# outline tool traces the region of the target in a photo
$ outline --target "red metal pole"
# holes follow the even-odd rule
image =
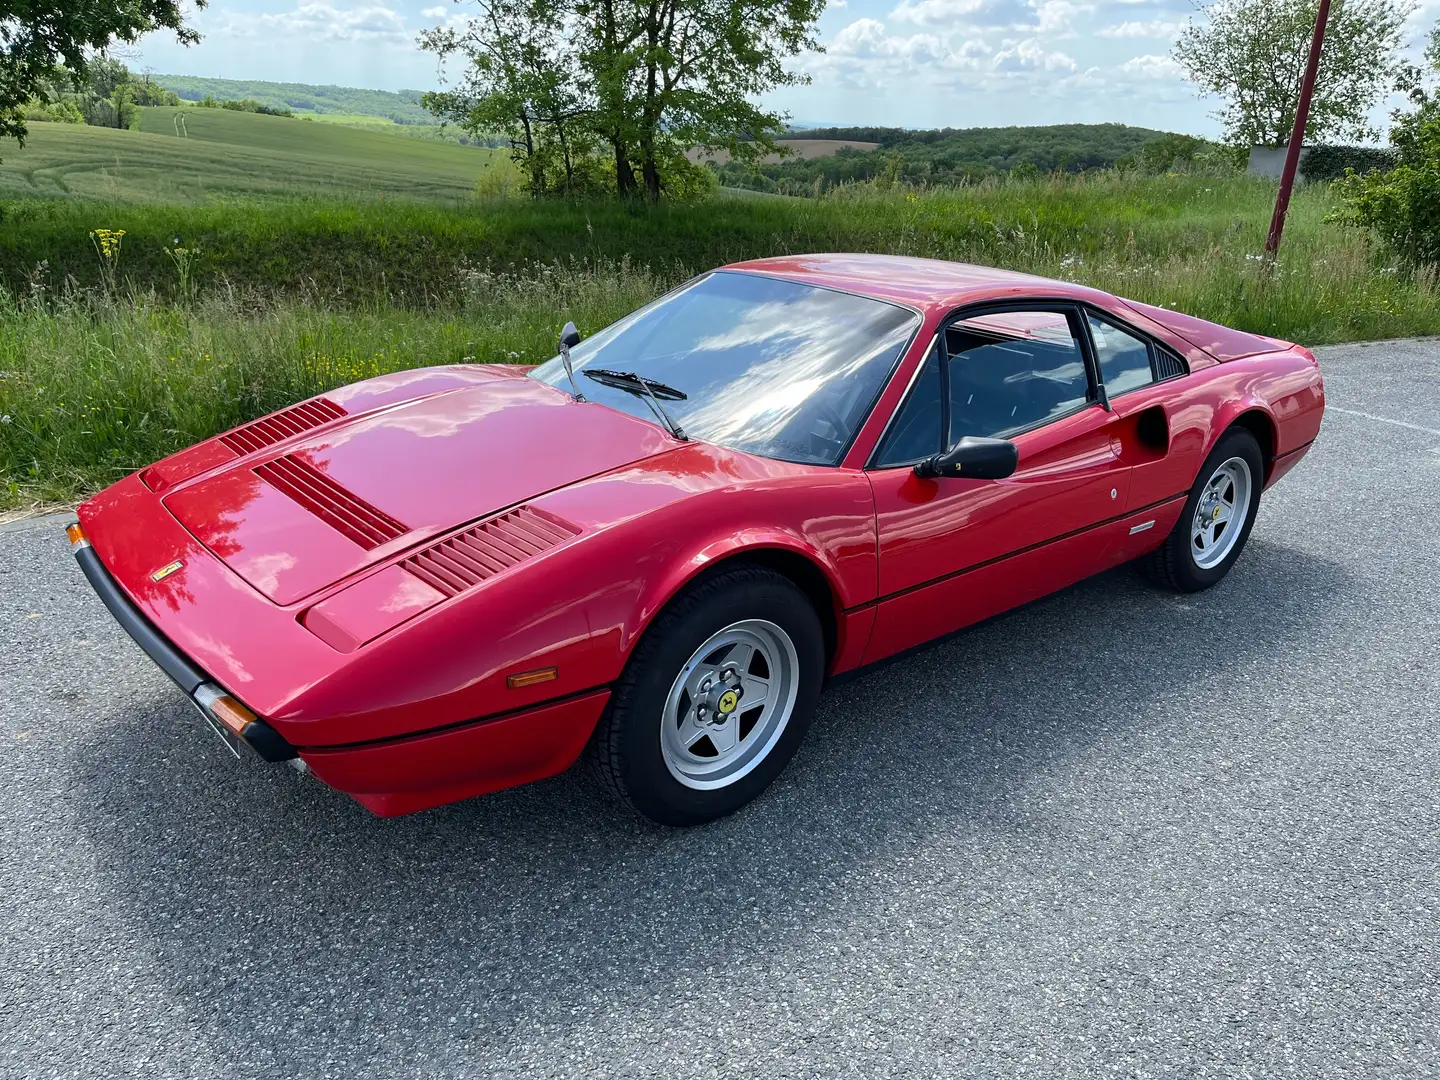
[[[1294,180],[1297,171],[1330,8],[1330,0],[1320,0],[1312,41],[1300,90],[1296,114],[1265,249],[1267,258],[1273,258],[1277,253],[1282,235]]]

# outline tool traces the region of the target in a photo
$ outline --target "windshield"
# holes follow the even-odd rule
[[[647,419],[656,418],[645,396],[584,377],[586,367],[635,373],[685,394],[684,399],[665,398],[663,407],[687,435],[757,455],[804,463],[837,465],[919,323],[919,315],[895,305],[850,294],[747,273],[715,272],[699,279],[610,326],[571,350],[580,390],[586,398]],[[537,368],[531,376],[567,391],[571,389],[558,356]]]

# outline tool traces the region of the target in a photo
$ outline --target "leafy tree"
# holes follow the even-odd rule
[[[1318,0],[1218,0],[1209,9],[1206,24],[1189,23],[1175,46],[1174,56],[1203,93],[1219,96],[1226,102],[1216,115],[1223,122],[1227,141],[1237,145],[1279,146],[1288,143],[1318,7]],[[1339,139],[1367,140],[1376,136],[1367,116],[1379,97],[1393,86],[1403,71],[1399,56],[1404,21],[1415,8],[1411,0],[1344,0],[1331,8],[1320,66],[1305,133],[1305,142]]]
[[[1374,170],[1360,174],[1350,169],[1338,185],[1343,208],[1338,218],[1374,230],[1384,245],[1411,266],[1440,267],[1440,96],[1425,87],[1425,77],[1440,73],[1440,26],[1434,28],[1425,58],[1430,72],[1415,69],[1410,87],[1415,111],[1394,113],[1390,139],[1396,164],[1392,171]]]
[[[567,187],[576,171],[575,162],[605,143],[617,193],[658,199],[667,188],[673,195],[700,181],[704,175],[683,157],[688,146],[728,150],[737,160],[753,161],[775,149],[775,137],[783,132],[784,117],[754,105],[752,99],[775,87],[808,81],[785,63],[804,50],[818,48],[812,32],[825,0],[476,0],[481,12],[462,32],[440,29],[421,35],[421,45],[443,55],[459,52],[472,61],[458,90],[426,99],[432,110],[474,132],[501,130],[511,138],[516,160],[532,177],[532,190],[540,190],[551,157],[562,162]]]
[[[504,132],[509,138],[514,161],[526,173],[531,193],[538,196],[555,189],[574,194],[580,185],[576,164],[594,148],[595,89],[582,63],[577,44],[562,24],[571,9],[553,0],[482,0],[480,18],[472,19],[463,33],[447,27],[421,33],[421,45],[444,58],[459,52],[471,59],[465,83],[461,91],[427,94],[423,101],[433,113],[472,132]]]
[[[184,24],[181,0],[0,0],[0,137],[13,137],[23,142],[26,131],[23,109],[60,66],[82,74],[98,54],[117,41],[131,43],[144,33],[160,29],[174,30],[182,43],[193,43],[199,36]],[[195,7],[204,7],[204,0],[195,0]]]

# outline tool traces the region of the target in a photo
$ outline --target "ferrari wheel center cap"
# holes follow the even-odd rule
[[[732,689],[724,692],[717,701],[717,711],[722,715],[727,715],[734,711],[738,703],[739,697],[738,692]]]

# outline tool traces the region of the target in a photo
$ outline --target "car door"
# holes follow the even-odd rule
[[[867,472],[875,495],[878,538],[878,611],[865,659],[869,663],[952,631],[1084,577],[1106,566],[1114,535],[1095,527],[1125,514],[1130,465],[1122,458],[1116,416],[1103,405],[1084,310],[1076,304],[1016,304],[963,311],[945,326],[876,449]],[[999,437],[1014,441],[1020,455],[1016,473],[1004,480],[917,477],[913,465],[965,436]]]

